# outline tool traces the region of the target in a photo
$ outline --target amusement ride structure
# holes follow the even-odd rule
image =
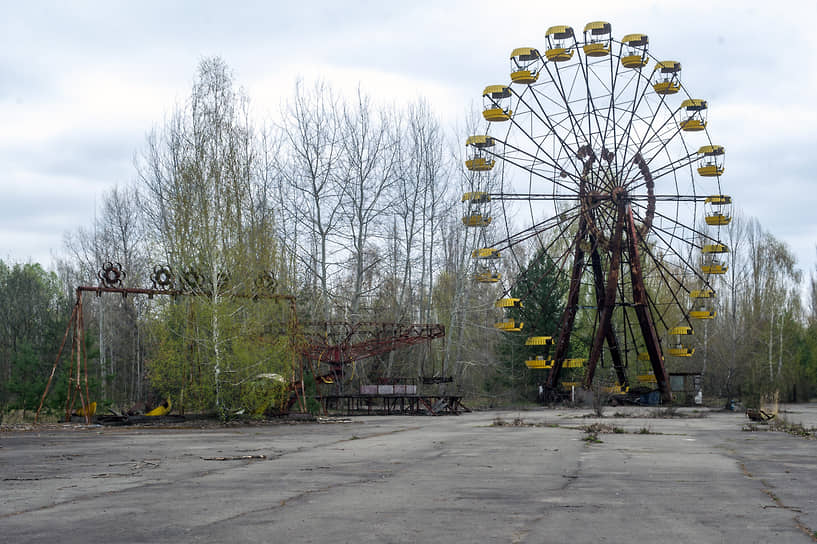
[[[727,246],[721,242],[721,229],[730,223],[731,198],[721,189],[725,149],[710,139],[707,123],[707,101],[689,93],[681,83],[682,63],[652,56],[647,34],[630,34],[615,40],[608,22],[591,22],[578,34],[569,25],[548,28],[544,50],[521,46],[510,53],[510,83],[486,86],[482,94],[487,131],[467,137],[467,167],[472,185],[462,198],[464,227],[477,230],[472,250],[475,282],[502,285],[503,293],[495,306],[505,309],[521,308],[531,292],[509,296],[518,278],[504,279],[496,266],[505,258],[516,258],[515,245],[534,242],[544,275],[562,278],[566,286],[558,331],[530,331],[525,344],[541,351],[526,366],[548,371],[543,387],[551,399],[570,386],[592,387],[600,361],[609,361],[617,392],[630,387],[629,369],[635,367],[638,381],[656,387],[665,403],[672,399],[665,357],[692,357],[691,339],[699,325],[715,317],[715,279],[726,271]],[[510,333],[522,333],[525,324],[510,316],[494,326]],[[582,382],[565,382],[560,378],[565,368],[584,369]],[[527,278],[527,284],[542,282],[542,278]]]

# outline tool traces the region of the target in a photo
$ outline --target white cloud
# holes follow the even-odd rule
[[[543,47],[545,29],[554,24],[571,24],[579,33],[588,20],[610,20],[616,38],[631,32],[648,32],[653,53],[664,58],[678,58],[684,65],[684,83],[694,95],[710,100],[710,134],[728,150],[726,189],[763,224],[794,247],[805,269],[814,263],[811,175],[808,165],[817,114],[811,91],[817,84],[817,35],[810,28],[817,16],[813,4],[787,10],[766,2],[658,3],[644,0],[618,4],[597,0],[579,3],[458,1],[450,2],[421,1],[397,5],[360,2],[260,3],[244,2],[230,8],[219,2],[89,2],[66,5],[14,4],[5,7],[0,30],[0,186],[8,215],[0,218],[0,254],[6,252],[19,261],[60,248],[63,231],[90,222],[94,198],[107,188],[133,177],[131,159],[149,130],[189,94],[198,58],[220,54],[234,68],[237,81],[246,87],[257,112],[275,117],[299,75],[308,81],[320,78],[349,95],[360,85],[377,102],[400,105],[422,96],[448,124],[463,126],[463,116],[485,85],[508,80],[508,52],[520,45]],[[53,200],[58,198],[69,212],[56,215]],[[26,220],[35,234],[25,235]]]

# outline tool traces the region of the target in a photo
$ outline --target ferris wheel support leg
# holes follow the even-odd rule
[[[627,377],[622,363],[619,343],[614,330],[610,327],[607,328],[606,338],[614,368],[616,372],[619,385],[625,389],[628,385]],[[604,280],[600,255],[596,246],[596,239],[591,235],[590,239],[593,250],[591,254],[591,263],[594,277],[597,305],[601,309],[604,305]]]
[[[619,203],[616,222],[609,246],[610,262],[606,288],[604,294],[604,304],[602,308],[598,327],[595,333],[583,383],[584,389],[590,389],[594,376],[596,366],[601,354],[602,347],[604,340],[611,331],[611,318],[615,305],[621,259],[621,243],[626,215],[626,209],[623,203]]]
[[[556,391],[559,377],[562,368],[562,364],[568,349],[578,304],[581,279],[584,268],[584,253],[579,243],[586,235],[586,219],[581,216],[575,242],[576,251],[575,251],[567,302],[561,318],[560,332],[553,357],[554,363],[548,375],[546,387],[549,393]]]
[[[657,333],[652,318],[648,309],[648,302],[641,269],[641,263],[639,255],[637,233],[633,218],[632,210],[628,205],[627,214],[628,244],[629,248],[634,307],[650,359],[653,370],[663,402],[669,404],[672,400],[670,385]]]

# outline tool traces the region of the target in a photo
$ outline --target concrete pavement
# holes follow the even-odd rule
[[[817,525],[817,442],[781,432],[743,430],[748,420],[741,413],[686,411],[688,417],[656,418],[655,408],[608,408],[603,419],[591,418],[587,410],[545,409],[522,412],[488,412],[442,417],[373,416],[353,418],[350,423],[236,426],[198,429],[63,427],[0,433],[0,470],[3,492],[0,501],[0,542],[151,542],[171,540],[186,542],[666,542],[813,542]],[[817,406],[797,405],[804,421],[817,420]],[[603,429],[595,441],[582,428],[596,423]],[[493,425],[498,417],[509,423],[521,418],[521,425]]]

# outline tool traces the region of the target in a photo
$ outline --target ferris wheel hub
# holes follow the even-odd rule
[[[617,204],[621,203],[625,201],[628,194],[627,190],[623,187],[614,187],[610,193],[611,200]]]

